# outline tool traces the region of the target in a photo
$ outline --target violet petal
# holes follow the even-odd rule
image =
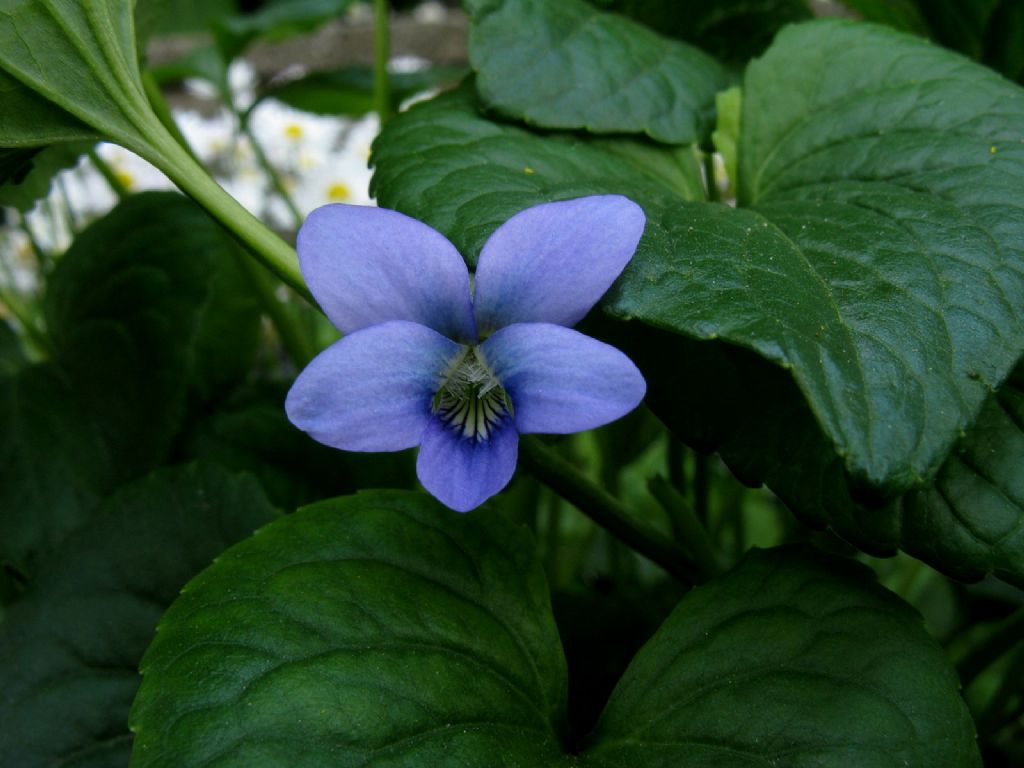
[[[510,419],[492,432],[486,440],[467,439],[435,417],[429,423],[424,433],[417,463],[417,474],[424,487],[445,505],[459,512],[465,512],[475,508],[504,488],[514,474],[518,449],[518,435]]]
[[[481,345],[481,351],[488,365],[501,382],[513,403],[516,428],[522,433],[566,434],[597,427],[618,419],[638,406],[646,393],[646,385],[641,373],[627,356],[613,347],[571,329],[551,324],[515,324],[499,330]]]
[[[476,339],[469,294],[469,276],[464,261],[455,248],[444,236],[425,224],[395,211],[373,207],[335,204],[321,207],[311,213],[298,233],[297,246],[302,273],[311,292],[334,325],[346,334],[388,320],[407,320],[425,325],[453,339],[470,342]]]
[[[376,325],[351,333],[322,352],[298,376],[286,398],[286,412],[291,422],[323,444],[350,451],[397,451],[417,445],[431,417],[431,400],[451,359],[458,354],[461,347],[430,328],[406,321],[395,321]]]
[[[514,215],[493,233],[482,249],[476,270],[474,308],[478,330],[483,334],[512,323],[541,322],[570,326],[578,322],[603,295],[626,266],[635,251],[645,226],[645,215],[638,205],[623,196],[603,195],[537,205]]]

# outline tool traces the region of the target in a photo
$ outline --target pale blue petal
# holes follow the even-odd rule
[[[296,379],[286,399],[286,412],[291,422],[322,444],[350,451],[395,451],[418,445],[431,416],[431,400],[451,359],[459,353],[461,347],[430,328],[412,322],[396,321],[372,326],[347,335],[317,356]]]
[[[311,213],[298,233],[297,246],[301,269],[308,287],[332,323],[345,333],[390,320],[407,320],[425,325],[453,339],[470,342],[476,339],[471,307],[468,269],[456,249],[445,237],[425,224],[394,211],[374,207],[334,204],[319,208]]]
[[[516,427],[520,433],[566,434],[598,427],[622,417],[640,404],[646,392],[646,385],[642,375],[629,358],[617,349],[571,329],[551,324],[517,324],[500,329],[480,346],[484,359],[501,382],[512,402]]]
[[[417,473],[421,483],[430,493],[447,506],[459,512],[472,510],[503,489],[513,476],[517,459],[518,435],[510,420],[491,432],[487,440],[467,439],[435,417],[430,422],[424,434],[417,462]]]
[[[570,326],[578,322],[604,294],[629,262],[644,230],[645,217],[641,208],[624,196],[605,195],[537,205],[515,215],[497,229],[483,247],[476,270],[474,308],[478,330],[484,335],[512,323],[541,322]]]

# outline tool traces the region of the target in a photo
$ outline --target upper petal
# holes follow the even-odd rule
[[[395,451],[418,445],[431,416],[431,400],[451,359],[459,352],[460,346],[429,328],[415,323],[396,321],[372,326],[347,335],[317,356],[296,379],[286,398],[286,412],[291,422],[320,442],[333,447],[353,451]]]
[[[303,275],[310,290],[331,321],[344,333],[391,320],[406,320],[426,325],[453,339],[471,341],[476,338],[470,301],[468,269],[456,249],[444,236],[425,224],[395,211],[367,206],[332,204],[317,209],[308,216],[298,233],[297,250]]]
[[[499,330],[481,345],[481,353],[511,399],[516,427],[520,433],[541,433],[564,434],[594,428],[618,419],[635,408],[645,396],[646,385],[642,375],[629,358],[617,349],[571,329],[551,324],[515,324]]]
[[[481,251],[475,277],[474,310],[479,331],[483,334],[513,323],[544,322],[570,326],[578,322],[603,295],[622,271],[634,253],[645,226],[644,211],[630,199],[615,195],[602,195],[537,205],[514,215],[493,233]]]
[[[425,431],[417,461],[417,474],[424,487],[445,505],[459,512],[466,512],[478,506],[505,487],[514,473],[518,449],[518,434],[510,420],[491,432],[487,440],[478,440],[465,437],[437,418],[432,418]]]

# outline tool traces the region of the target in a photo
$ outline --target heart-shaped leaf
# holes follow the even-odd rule
[[[193,768],[217,762],[250,766],[394,766],[447,765],[518,768],[775,764],[818,768],[955,765],[980,766],[972,726],[951,667],[912,609],[878,586],[864,567],[799,549],[751,554],[733,571],[690,593],[634,660],[615,690],[595,730],[582,744],[565,731],[566,672],[541,567],[527,532],[486,510],[460,517],[420,493],[374,492],[325,502],[280,520],[233,548],[188,586],[166,615],[143,661],[144,680],[133,708],[134,768]]]
[[[119,484],[147,472],[166,459],[185,412],[189,390],[206,397],[235,382],[246,372],[257,341],[259,315],[247,287],[233,272],[234,245],[217,225],[189,200],[175,193],[147,193],[133,196],[82,232],[60,261],[49,282],[44,308],[55,350],[51,363],[24,371],[4,384],[0,405],[0,453],[11,470],[0,484],[0,559],[23,569],[86,519],[97,500]]]
[[[137,666],[162,611],[177,595],[183,584],[225,548],[271,519],[275,515],[253,478],[233,476],[214,467],[194,465],[161,471],[123,489],[106,501],[91,521],[64,542],[41,567],[39,576],[8,611],[0,627],[0,703],[0,764],[28,768],[57,765],[78,768],[124,768],[131,750],[131,735],[126,724],[129,707],[139,683]]]
[[[643,133],[666,143],[685,144],[705,139],[713,125],[714,94],[728,85],[725,71],[714,59],[690,45],[660,37],[649,29],[616,14],[600,11],[582,0],[468,0],[466,5],[471,14],[470,60],[478,75],[478,87],[484,102],[504,113],[544,128],[583,129],[597,133]]]
[[[489,755],[487,765],[542,765],[560,755],[559,731],[565,708],[565,668],[543,575],[526,531],[483,512],[460,517],[419,493],[375,492],[322,503],[285,518],[220,557],[216,565],[190,584],[161,621],[159,632],[143,660],[143,684],[130,717],[136,738],[132,765],[188,768],[226,759],[249,766],[382,765],[482,765],[480,756]]]

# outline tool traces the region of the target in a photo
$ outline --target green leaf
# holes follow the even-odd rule
[[[230,62],[245,50],[248,45],[258,38],[275,41],[313,30],[329,20],[339,18],[353,0],[272,0],[257,11],[218,20],[212,28],[218,49],[225,60]]]
[[[243,284],[222,285],[222,269],[232,269],[235,246],[212,220],[186,198],[171,192],[134,195],[80,234],[53,272],[45,299],[47,322],[55,349],[52,363],[25,371],[0,386],[0,461],[12,470],[0,486],[0,559],[29,572],[34,561],[87,519],[100,497],[164,461],[181,427],[190,388],[201,399],[213,396],[245,374],[254,352],[259,319]]]
[[[486,238],[501,223],[518,211],[540,201],[569,198],[597,191],[616,191],[641,200],[704,196],[699,167],[691,147],[671,148],[625,139],[597,139],[567,135],[542,136],[520,127],[487,121],[480,115],[471,83],[399,114],[374,144],[371,163],[376,166],[370,191],[386,207],[401,210],[421,219],[448,235],[472,267]]]
[[[53,142],[55,136],[77,140],[95,137],[95,130],[130,148],[147,151],[146,134],[155,122],[141,85],[135,43],[132,0],[0,0],[0,71],[0,99],[6,116],[12,114],[13,107],[28,108],[0,131],[0,143],[6,146],[36,146]]]
[[[109,214],[82,232],[61,260],[51,279],[45,301],[47,324],[57,349],[56,360],[67,376],[78,402],[100,427],[123,475],[130,477],[154,467],[164,459],[184,414],[187,382],[201,309],[210,296],[210,284],[218,259],[229,258],[232,246],[220,229],[188,199],[174,193],[149,193],[129,197]]]
[[[136,736],[132,766],[189,768],[216,762],[250,766],[443,765],[529,766],[550,764],[562,755],[558,732],[565,708],[565,668],[543,574],[527,531],[484,511],[458,516],[420,493],[374,492],[322,503],[277,521],[221,556],[214,565],[189,584],[164,617],[142,664],[143,682],[130,716]]]
[[[17,334],[7,320],[0,319],[0,379],[15,374],[23,368],[27,362],[24,350]]]
[[[4,120],[0,122],[0,147],[32,148],[69,141],[98,140],[98,134],[79,120],[52,104],[12,77],[3,70],[4,56],[0,52],[0,107],[4,115]],[[4,173],[0,175],[0,180],[5,181],[13,175],[7,168],[14,158],[30,159],[34,152],[27,150],[19,153],[4,151]],[[0,21],[0,31],[4,27]]]
[[[713,124],[714,94],[728,85],[725,72],[714,59],[687,44],[663,38],[643,26],[615,14],[600,11],[582,0],[468,0],[466,6],[471,15],[469,58],[478,75],[477,86],[485,104],[503,113],[543,128],[584,129],[596,133],[644,133],[661,142],[680,144],[699,142],[707,137]]]
[[[1024,302],[1024,221],[1018,213],[1024,198],[1024,92],[985,69],[911,37],[870,25],[822,21],[784,30],[767,54],[749,67],[745,81],[739,174],[742,203],[753,205],[786,241],[774,261],[788,251],[828,293],[789,292],[788,303],[797,312],[821,310],[820,323],[783,321],[782,353],[820,421],[857,478],[894,494],[932,477],[953,443],[974,419],[989,388],[999,385],[1024,350],[1020,309]]]
[[[194,424],[185,441],[188,455],[203,461],[215,462],[230,469],[249,472],[258,478],[271,500],[280,507],[290,509],[321,499],[352,492],[365,487],[412,487],[415,483],[414,461],[409,453],[369,454],[337,451],[311,440],[288,421],[283,405],[288,387],[284,383],[258,382],[235,391],[211,413]]]
[[[941,563],[944,571],[960,578],[974,580],[990,573],[1024,588],[1024,474],[1020,471],[1024,463],[1024,365],[1019,365],[1011,378],[994,394],[988,398],[972,428],[946,460],[934,482],[928,488],[907,495],[899,500],[900,534],[909,551],[928,562]]]
[[[27,368],[15,376],[0,380],[0,464],[4,469],[4,480],[0,485],[0,564],[12,565],[24,574],[29,572],[40,555],[49,551],[71,531],[83,523],[95,508],[101,495],[112,487],[117,475],[99,427],[77,407],[74,392],[56,366],[46,364]]]
[[[942,650],[926,633],[919,615],[876,583],[865,567],[808,550],[753,551],[732,572],[688,594],[627,669],[588,741],[585,765],[606,768],[642,765],[646,768],[776,765],[798,768],[921,766],[981,766],[972,720],[958,692],[959,683]]]
[[[203,766],[217,763],[252,766],[457,765],[520,768],[775,764],[795,767],[980,765],[971,721],[953,670],[912,609],[876,584],[865,567],[799,548],[753,553],[731,572],[688,594],[630,665],[591,735],[582,744],[569,742],[565,732],[566,672],[542,571],[526,531],[487,511],[457,516],[421,494],[376,492],[325,502],[280,520],[233,548],[186,587],[166,614],[142,664],[144,679],[132,710],[134,768]]]
[[[49,194],[54,178],[59,172],[75,165],[83,153],[92,147],[92,143],[74,142],[67,142],[47,147],[33,155],[29,160],[29,166],[24,173],[18,173],[16,177],[4,182],[0,182],[0,205],[12,207],[23,213],[29,212],[36,202]]]
[[[224,549],[273,518],[274,512],[252,478],[234,476],[215,468],[194,465],[160,471],[125,488],[106,501],[94,519],[62,544],[46,562],[41,574],[9,610],[0,628],[0,715],[0,764],[15,766],[65,766],[79,768],[122,768],[127,764],[132,738],[127,726],[128,711],[139,682],[137,666],[163,610],[176,597],[183,584]]]
[[[274,98],[297,109],[317,114],[359,116],[374,110],[374,74],[372,69],[367,67],[348,67],[336,70],[316,72],[264,91],[260,98]],[[466,69],[459,67],[433,67],[422,71],[390,74],[390,85],[393,105],[396,110],[401,102],[418,93],[459,80],[464,76]]]
[[[809,19],[811,15],[807,0],[717,0],[711,3],[704,0],[590,0],[593,5],[625,15],[666,36],[686,41],[725,61],[742,63],[765,50],[782,25]]]

